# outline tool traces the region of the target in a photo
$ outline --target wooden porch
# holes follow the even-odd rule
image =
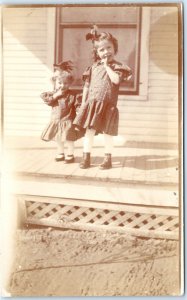
[[[124,232],[141,236],[169,238],[178,238],[179,220],[179,191],[178,150],[176,145],[170,144],[146,143],[127,142],[122,146],[115,147],[113,158],[113,168],[109,170],[100,170],[98,166],[102,160],[103,147],[95,145],[93,152],[91,169],[83,170],[79,168],[79,163],[82,157],[82,144],[78,144],[75,151],[75,163],[68,165],[54,160],[55,149],[53,144],[43,142],[36,138],[20,137],[19,138],[7,139],[5,143],[7,161],[10,169],[14,175],[13,193],[19,201],[24,204],[24,217],[26,222],[30,223],[69,228],[95,230],[103,229]]]

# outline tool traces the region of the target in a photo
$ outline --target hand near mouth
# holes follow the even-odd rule
[[[102,63],[103,62],[105,66],[108,65],[109,59],[109,57],[105,57],[102,59]]]

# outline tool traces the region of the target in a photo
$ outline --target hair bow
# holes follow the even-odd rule
[[[94,24],[91,29],[90,33],[86,34],[86,40],[92,40],[92,42],[98,38],[99,38],[100,34],[98,34],[98,29],[97,25]]]
[[[54,66],[54,67],[63,71],[65,71],[69,72],[73,70],[74,66],[73,67],[73,62],[70,60],[68,61],[61,62],[57,64],[52,65]]]

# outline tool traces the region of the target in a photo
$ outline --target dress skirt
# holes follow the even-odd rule
[[[108,134],[114,136],[118,135],[119,113],[118,108],[109,102],[103,101],[91,100],[93,101],[86,102],[83,107],[81,107],[78,114],[74,120],[73,124],[74,124],[79,127],[81,127],[85,129],[88,128],[92,128],[96,130],[96,133],[103,133]]]
[[[42,140],[47,141],[51,141],[51,140],[55,141],[59,140],[62,142],[64,142],[68,140],[70,141],[74,141],[81,137],[81,136],[80,132],[76,131],[74,126],[72,125],[72,121],[70,120],[65,120],[67,121],[61,120],[52,120],[46,127],[42,133],[41,138]],[[82,135],[83,137],[83,132]]]

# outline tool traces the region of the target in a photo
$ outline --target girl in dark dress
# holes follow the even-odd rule
[[[114,57],[118,49],[118,44],[116,39],[109,33],[105,32],[98,34],[92,31],[92,33],[87,35],[88,39],[92,39],[95,57],[95,61],[91,67],[87,68],[83,75],[83,79],[85,82],[83,92],[82,105],[73,123],[77,126],[86,129],[83,150],[83,159],[80,164],[80,168],[90,168],[90,154],[92,149],[93,141],[95,134],[100,133],[104,133],[105,149],[105,157],[103,162],[100,166],[100,169],[108,169],[112,167],[111,157],[113,146],[113,136],[118,135],[118,128],[119,114],[117,106],[119,87],[121,80],[128,80],[131,76],[131,72],[130,68],[115,60]]]
[[[70,163],[74,162],[74,141],[79,138],[77,130],[76,132],[72,123],[76,115],[76,110],[79,104],[74,93],[69,89],[72,83],[73,79],[71,72],[72,68],[71,61],[67,62],[63,62],[55,66],[57,69],[53,78],[54,84],[54,90],[51,92],[45,92],[41,94],[41,97],[47,105],[51,106],[52,109],[51,114],[51,119],[49,123],[41,135],[41,139],[45,141],[55,141],[57,144],[57,154],[55,158],[56,161],[65,161],[65,163]],[[65,143],[67,147],[67,153],[66,158],[64,152],[64,147]]]

